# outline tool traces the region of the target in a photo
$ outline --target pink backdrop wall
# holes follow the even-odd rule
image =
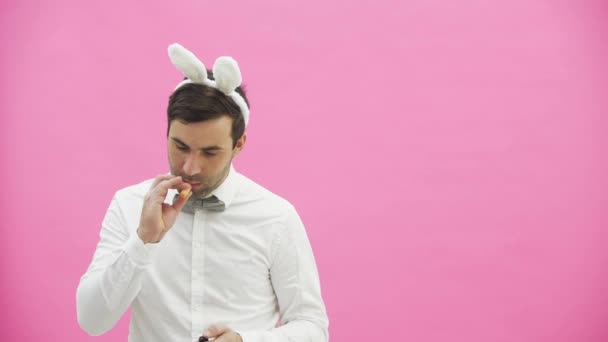
[[[197,53],[208,63],[225,53],[239,60],[253,107],[247,147],[235,164],[237,169],[293,202],[301,213],[316,254],[329,315],[331,341],[552,341],[608,341],[608,284],[608,165],[606,160],[608,95],[608,4],[604,1],[437,1],[243,1],[239,3],[216,1],[54,1],[4,0],[0,8],[1,76],[0,95],[2,166],[0,275],[1,341],[33,340],[64,341],[126,341],[128,318],[103,337],[90,338],[76,325],[75,288],[93,253],[103,215],[115,190],[167,171],[164,133],[166,100],[179,78],[166,56],[166,46],[176,40]]]

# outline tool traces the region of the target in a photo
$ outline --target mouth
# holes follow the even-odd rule
[[[190,184],[193,189],[196,188],[197,188],[201,186],[201,182],[198,182],[185,180],[184,182]]]

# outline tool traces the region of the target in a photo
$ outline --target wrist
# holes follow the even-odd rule
[[[150,234],[145,233],[143,228],[140,225],[137,230],[137,234],[140,239],[144,244],[153,243],[157,243],[159,242],[157,236],[153,236]]]

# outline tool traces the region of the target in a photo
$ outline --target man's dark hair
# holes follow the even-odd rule
[[[243,116],[239,107],[231,98],[219,90],[202,84],[189,83],[182,86],[178,89],[170,96],[167,111],[168,120],[167,123],[167,137],[172,120],[178,120],[183,123],[191,123],[204,121],[221,117],[222,116],[229,116],[232,120],[231,136],[233,141],[233,149],[238,139],[243,135],[245,128],[245,124]],[[241,95],[249,108],[249,103],[243,86],[239,86],[234,90]],[[212,71],[208,70],[208,79],[214,80]]]

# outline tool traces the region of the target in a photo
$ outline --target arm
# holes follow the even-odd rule
[[[150,263],[155,244],[144,244],[135,232],[127,227],[115,197],[112,201],[102,223],[99,242],[92,261],[88,269],[81,279],[77,291],[77,319],[81,328],[91,335],[100,335],[111,329],[117,322],[141,289],[141,280],[145,269]],[[129,234],[130,229],[133,233]]]
[[[328,327],[328,320],[321,294],[319,278],[313,252],[304,227],[295,209],[291,206],[286,214],[285,225],[273,243],[273,261],[270,271],[272,284],[278,299],[282,326],[266,331],[238,331],[244,342],[325,342],[329,340]]]
[[[92,261],[87,271],[81,279],[77,291],[77,319],[81,328],[91,335],[101,335],[113,327],[132,302],[142,288],[142,280],[146,269],[151,263],[157,244],[173,225],[179,212],[183,207],[191,194],[189,184],[183,183],[181,177],[162,175],[156,178],[144,199],[139,225],[136,233],[134,227],[128,227],[116,195],[114,197],[103,220],[100,239]],[[168,189],[182,190],[183,194],[171,205],[164,202]]]

